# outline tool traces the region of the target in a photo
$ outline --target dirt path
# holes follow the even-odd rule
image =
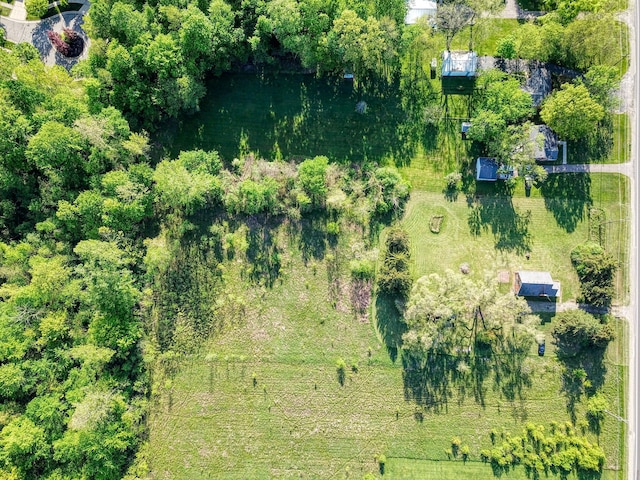
[[[90,5],[87,0],[74,0],[74,3],[82,3],[83,5],[79,11],[65,12],[43,20],[29,21],[25,20],[27,11],[21,11],[22,1],[15,0],[10,17],[0,17],[0,27],[5,30],[7,40],[16,43],[30,43],[37,48],[44,63],[49,66],[60,65],[69,69],[80,60],[87,58],[90,41],[82,28],[84,22],[83,17],[88,10]],[[47,36],[47,31],[52,30],[60,33],[63,27],[68,27],[80,34],[85,42],[85,48],[80,56],[73,58],[67,58],[56,52]]]

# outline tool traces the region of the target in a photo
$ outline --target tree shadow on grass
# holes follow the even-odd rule
[[[522,254],[531,251],[531,234],[529,230],[531,215],[531,211],[520,212],[515,209],[511,197],[498,194],[476,196],[475,202],[471,207],[468,219],[470,230],[473,235],[479,235],[483,231],[490,230],[495,240],[495,249]]]
[[[304,216],[298,223],[299,233],[298,231],[299,244],[305,264],[310,260],[314,259],[318,260],[322,260],[325,256],[327,246],[326,215],[323,213],[313,213]]]
[[[274,231],[271,226],[256,221],[254,222],[248,222],[249,229],[248,238],[247,259],[249,263],[249,277],[251,281],[257,284],[263,284],[268,287],[271,288],[279,276],[281,265],[280,249],[277,244],[274,237]]]
[[[378,294],[376,298],[376,318],[377,328],[381,336],[392,361],[395,363],[402,345],[402,337],[406,330],[406,326],[396,305],[394,296],[383,294]]]
[[[581,164],[596,163],[605,161],[609,156],[613,148],[613,140],[614,136],[613,127],[613,119],[609,114],[600,124],[592,135],[576,141],[568,141],[568,152],[569,162]]]
[[[589,174],[581,173],[568,173],[564,174],[559,174],[549,175],[548,179],[544,182],[540,190],[545,200],[546,209],[552,212],[559,226],[569,233],[575,231],[578,223],[584,219],[592,202],[590,189],[591,181]]]
[[[607,348],[592,348],[575,356],[567,357],[558,357],[564,368],[562,379],[562,390],[566,398],[567,410],[573,423],[577,421],[576,406],[580,401],[583,394],[591,394],[599,390],[604,383],[607,369],[603,359]]]
[[[447,411],[448,403],[455,397],[458,404],[462,404],[468,395],[472,395],[477,404],[484,407],[487,389],[487,380],[491,372],[495,370],[494,358],[489,350],[472,354],[461,351],[459,355],[450,355],[435,353],[430,353],[421,358],[405,352],[402,356],[405,399],[414,401],[425,409],[435,412]]]
[[[436,412],[446,411],[449,402],[455,398],[458,404],[462,404],[468,396],[473,396],[474,402],[484,408],[486,405],[486,396],[489,386],[493,384],[492,388],[500,393],[502,397],[511,402],[525,399],[525,390],[532,387],[531,373],[526,371],[524,364],[528,354],[522,351],[512,351],[498,355],[490,346],[477,343],[472,351],[461,349],[458,354],[450,355],[431,353],[417,356],[405,351],[402,356],[405,399],[414,401],[426,409]]]

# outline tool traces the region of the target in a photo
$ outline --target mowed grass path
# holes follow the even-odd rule
[[[479,451],[490,446],[489,432],[493,428],[519,435],[525,421],[547,424],[552,420],[565,421],[569,419],[560,380],[561,367],[550,344],[546,357],[538,357],[533,348],[525,368],[531,373],[532,383],[521,398],[508,402],[490,377],[486,382],[486,406],[480,407],[464,389],[454,392],[453,398],[438,414],[405,400],[401,362],[393,363],[372,324],[355,319],[338,300],[338,309],[333,309],[325,260],[305,267],[294,247],[283,264],[281,280],[272,290],[246,289],[243,294],[249,307],[241,320],[183,363],[179,373],[160,395],[149,419],[150,435],[148,457],[154,479],[362,478],[365,472],[378,472],[375,456],[382,453],[389,459],[384,478],[461,478],[492,479],[491,468],[479,462]],[[625,359],[620,353],[626,339],[621,334],[606,356],[607,373],[604,387],[612,411],[623,414]],[[624,432],[623,425],[607,416],[600,442],[607,454],[607,468],[620,469],[624,458],[621,448]],[[470,462],[450,461],[445,453],[455,435],[471,448]],[[342,387],[338,381],[334,363],[341,356],[351,366],[357,363],[357,373],[350,370]],[[522,469],[518,469],[503,478],[524,478]],[[584,418],[584,406],[577,404],[577,419]],[[539,327],[548,334],[551,323]],[[616,478],[615,471],[603,478]]]

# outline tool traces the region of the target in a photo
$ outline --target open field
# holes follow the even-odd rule
[[[387,456],[384,478],[493,479],[491,467],[480,462],[479,450],[491,447],[490,429],[519,434],[526,422],[584,420],[585,397],[571,399],[560,380],[563,367],[555,356],[551,337],[553,314],[545,314],[538,329],[547,336],[547,355],[539,357],[533,347],[525,363],[526,386],[519,395],[491,373],[479,384],[456,383],[445,401],[437,405],[422,405],[411,399],[398,348],[403,328],[381,302],[372,312],[373,323],[356,319],[350,311],[347,266],[354,236],[344,236],[336,249],[325,245],[316,256],[303,261],[302,244],[317,240],[283,225],[272,235],[282,250],[282,266],[272,288],[259,287],[238,273],[242,263],[237,258],[223,267],[231,291],[220,298],[231,298],[245,306],[242,314],[223,321],[228,327],[183,361],[175,378],[160,382],[149,422],[150,440],[146,454],[155,479],[334,478],[360,479],[367,471],[380,476],[376,455]],[[302,75],[275,78],[236,74],[209,81],[210,93],[199,115],[184,120],[173,139],[165,137],[168,152],[197,147],[219,150],[226,161],[237,155],[243,134],[251,149],[271,158],[276,142],[284,158],[325,154],[336,160],[367,160],[398,165],[414,187],[403,222],[411,237],[415,277],[468,263],[476,275],[520,268],[549,270],[563,285],[563,300],[576,298],[579,286],[568,256],[571,248],[590,237],[589,207],[605,210],[604,245],[625,264],[628,257],[628,181],[614,174],[571,174],[551,176],[545,185],[527,196],[520,182],[509,197],[492,185],[475,185],[472,169],[474,154],[458,134],[459,120],[443,120],[435,127],[413,129],[407,123],[401,93],[359,93],[342,80],[333,83]],[[626,365],[624,325],[616,321],[617,340],[609,346],[602,368],[592,371],[594,383],[606,394],[611,412],[624,417]],[[607,458],[604,480],[624,478],[624,423],[607,416],[600,436],[586,434],[604,447]],[[463,187],[457,196],[443,193],[446,173],[464,171]],[[458,435],[471,452],[468,463],[448,456],[452,437]],[[618,274],[619,302],[624,302],[628,293],[627,272]],[[429,232],[429,218],[440,213],[445,217],[439,235]],[[338,382],[336,359],[343,358],[349,367],[344,385]],[[453,117],[463,116],[465,106],[458,99],[445,106]],[[354,105],[362,98],[368,102],[367,114],[357,115]],[[518,468],[502,478],[519,480],[526,475]],[[482,392],[480,402],[473,393]]]
[[[151,415],[148,457],[155,479],[231,478],[361,478],[365,472],[378,472],[375,456],[383,453],[388,459],[385,478],[453,478],[457,474],[482,479],[494,478],[490,467],[479,462],[479,450],[490,447],[489,430],[519,433],[526,421],[544,423],[569,420],[568,403],[560,382],[561,367],[550,343],[545,357],[538,357],[533,348],[524,368],[530,383],[521,396],[512,397],[507,387],[489,376],[482,386],[485,400],[479,405],[469,387],[459,383],[446,404],[426,407],[406,398],[401,362],[393,362],[371,323],[357,321],[341,302],[336,310],[331,307],[336,298],[328,292],[326,261],[317,261],[305,268],[294,249],[287,257],[280,279],[272,290],[246,289],[244,293],[248,311],[234,325],[184,362],[177,376],[163,388]],[[613,412],[625,412],[621,402],[627,363],[619,347],[625,343],[621,333],[604,358],[606,371],[594,376],[595,382],[601,382]],[[623,424],[607,416],[599,441],[607,454],[607,468],[620,469],[624,463],[620,445],[624,434]],[[453,436],[459,436],[471,451],[469,462],[449,461],[447,454]],[[340,356],[351,366],[357,364],[357,372],[349,370],[343,387],[338,381],[335,362]],[[582,400],[572,405],[577,419],[585,418]],[[523,479],[522,470],[518,469],[505,479]],[[539,329],[549,337],[549,316]],[[603,478],[619,478],[613,472]]]

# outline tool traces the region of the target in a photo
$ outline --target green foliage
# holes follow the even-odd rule
[[[41,17],[47,12],[49,5],[48,0],[25,0],[25,7],[28,15],[32,17]]]
[[[614,276],[617,269],[617,263],[613,257],[598,244],[594,242],[587,242],[577,246],[571,251],[571,261],[576,270],[581,283],[581,288],[582,298],[584,302],[597,306],[606,306],[610,305],[614,292]]]
[[[585,75],[585,85],[594,100],[604,107],[610,109],[615,106],[615,101],[614,94],[619,85],[618,73],[615,67],[606,65],[594,65],[589,69]]]
[[[220,194],[220,181],[210,173],[198,171],[199,166],[195,166],[194,170],[190,171],[186,166],[191,156],[185,156],[176,160],[170,161],[164,160],[156,167],[153,177],[158,200],[161,206],[171,211],[184,213],[188,215],[193,213],[198,209],[218,198]]]
[[[395,227],[388,231],[385,248],[386,247],[382,264],[377,275],[377,284],[381,293],[397,297],[401,300],[406,299],[411,289],[412,281],[410,270],[410,254],[408,234],[404,230],[399,227]]]
[[[465,2],[457,1],[440,5],[437,10],[436,19],[436,24],[439,29],[445,32],[446,44],[446,49],[450,50],[451,44],[454,36],[470,23],[475,16],[475,11]]]
[[[558,354],[562,356],[574,356],[591,348],[604,349],[614,337],[613,330],[609,324],[603,323],[592,315],[581,310],[571,310],[559,313],[556,317],[557,322],[554,326],[552,333],[558,346]]]
[[[408,329],[403,338],[403,349],[413,358],[424,361],[429,354],[443,354],[456,356],[473,348],[480,350],[490,348],[495,352],[507,352],[511,355],[528,352],[534,337],[533,320],[528,316],[530,312],[525,300],[510,293],[500,295],[496,283],[476,282],[460,273],[448,272],[443,276],[434,274],[420,278],[415,284],[411,292],[404,318]]]
[[[401,214],[404,204],[408,200],[410,189],[410,184],[404,180],[396,169],[391,167],[382,167],[375,170],[370,178],[368,187],[372,190],[369,194],[372,198],[374,202],[374,206],[376,214],[385,214],[392,212],[397,215]]]
[[[491,463],[494,472],[506,472],[511,468],[521,464],[530,472],[540,475],[550,469],[566,476],[573,472],[577,474],[579,478],[583,477],[599,476],[602,472],[605,460],[604,452],[600,446],[590,443],[586,438],[578,436],[573,429],[564,432],[558,432],[545,435],[543,426],[528,422],[521,437],[508,435],[502,445],[482,452],[481,456]]]
[[[4,427],[0,433],[0,462],[9,468],[16,468],[20,473],[20,477],[36,478],[38,474],[46,463],[50,454],[44,430],[28,418],[24,416],[19,416]]]
[[[561,137],[570,140],[576,140],[594,133],[598,123],[604,116],[604,108],[594,100],[585,86],[581,85],[563,84],[560,90],[555,92],[545,100],[540,113],[542,119]]]
[[[375,276],[375,263],[368,259],[362,259],[360,260],[352,260],[349,265],[352,279],[360,280],[372,280]]]
[[[609,406],[608,402],[604,395],[598,393],[589,398],[587,405],[586,415],[590,425],[599,433],[603,421],[605,417],[605,414]]]
[[[519,122],[529,117],[533,112],[533,107],[532,98],[530,94],[521,89],[520,83],[518,80],[500,72],[494,70],[486,73],[480,77],[479,81],[484,87],[481,94],[480,107],[481,110],[487,110],[495,114],[499,117],[507,124]]]
[[[496,56],[506,59],[512,59],[516,57],[516,41],[513,35],[509,35],[499,40],[496,49]]]
[[[313,159],[309,159],[302,162],[298,168],[298,181],[302,189],[311,201],[310,209],[319,209],[323,207],[326,199],[327,192],[326,179],[326,175],[328,164],[328,158],[319,156]]]

